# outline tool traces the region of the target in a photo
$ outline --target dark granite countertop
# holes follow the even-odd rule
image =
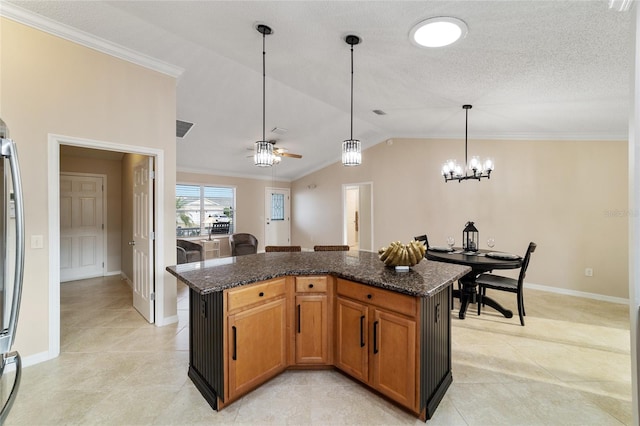
[[[243,285],[283,276],[330,275],[414,296],[429,297],[437,293],[444,287],[471,271],[469,267],[424,259],[408,272],[396,272],[393,268],[385,267],[376,253],[361,251],[349,251],[345,252],[326,252],[268,253],[216,259],[167,267],[166,270],[201,294],[216,292]]]

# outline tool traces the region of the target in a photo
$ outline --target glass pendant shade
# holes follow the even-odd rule
[[[344,166],[356,166],[361,164],[361,144],[359,140],[349,139],[351,140],[345,140],[342,145],[342,162]]]
[[[254,165],[261,167],[265,167],[272,166],[274,161],[273,146],[269,141],[263,141],[256,141],[254,151]]]

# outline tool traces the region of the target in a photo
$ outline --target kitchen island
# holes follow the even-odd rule
[[[264,253],[205,261],[168,267],[168,271],[190,287],[190,354],[189,377],[212,407],[219,410],[288,368],[336,368],[412,412],[423,420],[430,418],[451,383],[451,328],[449,310],[452,283],[470,271],[468,267],[424,260],[407,272],[398,272],[385,266],[374,252],[334,252]]]

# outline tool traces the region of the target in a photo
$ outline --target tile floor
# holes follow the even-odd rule
[[[181,285],[178,291],[179,323],[160,328],[147,324],[132,308],[131,289],[122,281],[114,277],[65,283],[61,287],[61,355],[56,359],[24,369],[20,392],[6,425],[111,425],[266,424],[335,425],[340,424],[395,425],[422,424],[419,420],[335,371],[292,371],[286,372],[219,412],[212,411],[187,377],[188,355],[187,289]],[[428,425],[619,425],[632,424],[628,310],[627,306],[530,290],[526,292],[526,327],[521,327],[517,318],[505,319],[487,309],[479,318],[472,309],[463,322],[453,310],[453,383]],[[515,296],[506,293],[495,297],[509,308],[515,309]]]

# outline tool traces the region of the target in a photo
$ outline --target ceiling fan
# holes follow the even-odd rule
[[[269,140],[268,142],[274,145],[273,152],[276,158],[275,162],[277,162],[281,161],[281,157],[286,157],[299,159],[302,158],[302,155],[288,152],[287,148],[281,147],[276,147],[275,145],[277,141],[275,140]],[[254,148],[247,148],[247,150],[252,150],[253,152]],[[253,157],[253,155],[250,155],[246,157]]]

